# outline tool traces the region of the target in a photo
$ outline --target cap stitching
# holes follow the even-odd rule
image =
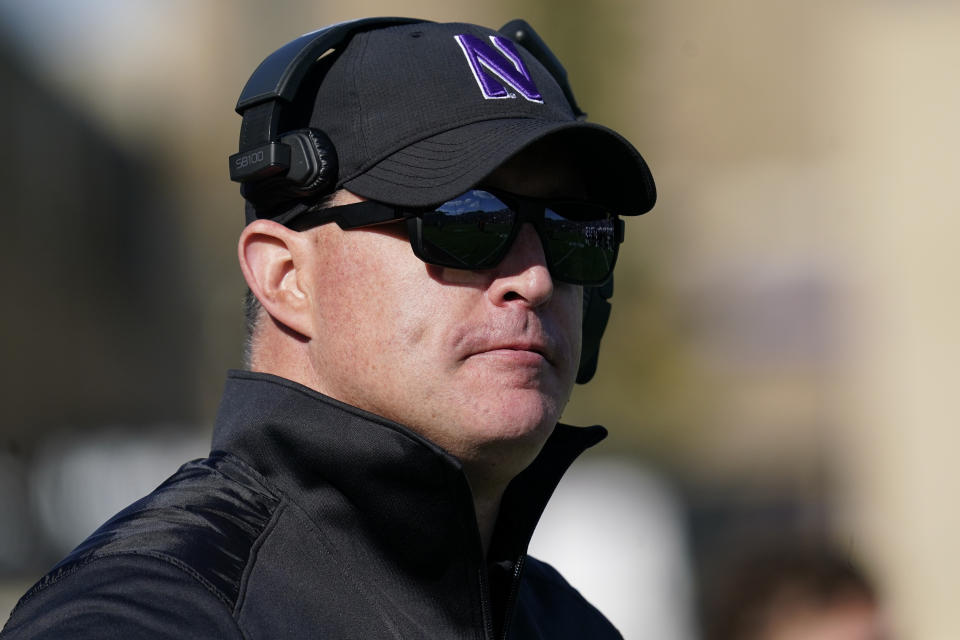
[[[381,156],[369,160],[350,175],[342,178],[341,183],[359,177],[384,160],[410,146],[431,137],[437,136],[463,127],[481,122],[490,122],[504,120],[526,120],[539,123],[553,123],[576,122],[572,120],[552,120],[544,118],[537,118],[526,115],[509,115],[494,118],[486,117],[478,117],[474,119],[460,122],[441,130],[426,134],[421,131],[396,143],[393,150],[384,152]]]
[[[384,161],[388,161],[392,158],[398,156],[407,156],[417,158],[426,158],[431,156],[424,154],[418,154],[417,151],[427,151],[430,146],[438,148],[434,153],[441,154],[452,148],[463,148],[467,145],[462,142],[444,142],[429,140],[424,140],[419,143],[423,148],[414,150],[412,145],[400,150],[384,159]],[[502,129],[507,132],[512,132],[523,129],[524,130],[529,129],[527,121],[523,123],[514,123],[503,127]]]
[[[357,146],[360,151],[359,157],[364,158],[368,155],[367,133],[362,117],[365,107],[363,101],[363,93],[360,89],[360,70],[364,68],[361,62],[366,54],[368,39],[365,32],[356,35],[352,38],[347,47],[355,43],[359,50],[357,55],[353,57],[353,67],[350,71],[355,99],[354,103],[358,106],[353,113]]]
[[[418,177],[422,178],[427,177],[409,173],[405,173],[397,169],[406,168],[414,168],[407,165],[398,164],[399,166],[392,168],[378,164],[375,168],[371,168],[367,175],[396,185],[409,187],[409,185],[389,179],[387,176],[381,176],[380,171],[400,177]],[[466,173],[453,171],[463,163],[459,163],[455,165],[448,165],[444,167],[447,171],[440,173],[434,173],[431,177],[435,179],[450,178],[440,182],[435,182],[434,185],[439,185],[448,184],[461,177]],[[479,165],[484,160],[490,157],[497,151],[497,147],[492,147],[484,154],[479,158],[475,158],[475,162],[471,163]]]
[[[366,173],[372,176],[377,176],[381,170],[395,175],[409,177],[441,177],[450,175],[451,171],[465,164],[478,164],[495,153],[500,148],[494,145],[481,156],[473,155],[460,157],[448,163],[436,163],[434,171],[427,167],[419,167],[430,171],[430,176],[423,176],[403,171],[403,169],[414,169],[419,168],[416,164],[402,162],[398,156],[404,156],[411,159],[428,159],[428,156],[418,154],[409,148],[403,149],[389,156],[369,169]],[[517,122],[502,128],[508,133],[514,133],[518,131],[536,129],[525,125],[529,124]],[[465,148],[465,144],[443,143],[435,143],[451,147],[455,146]],[[520,151],[527,143],[524,144],[514,152]],[[448,170],[440,173],[444,169]]]

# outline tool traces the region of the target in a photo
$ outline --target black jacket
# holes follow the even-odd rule
[[[156,490],[110,519],[21,598],[2,634],[4,639],[39,638],[298,638],[425,638],[489,640],[505,635],[510,638],[620,638],[615,628],[552,568],[524,554],[539,515],[561,475],[578,454],[604,437],[603,427],[576,428],[559,425],[534,463],[511,483],[504,496],[487,563],[483,559],[471,493],[459,462],[435,445],[398,424],[338,402],[288,380],[261,374],[231,371],[214,432],[211,456],[186,464]]]

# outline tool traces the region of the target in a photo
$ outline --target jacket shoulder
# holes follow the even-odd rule
[[[157,571],[158,588],[177,576],[181,582],[200,587],[227,611],[231,612],[240,594],[243,578],[261,537],[268,530],[281,502],[280,498],[255,471],[228,454],[215,453],[208,458],[187,463],[149,495],[134,503],[110,519],[35,584],[21,599],[11,616],[11,620],[33,599],[54,590],[61,594],[84,598],[87,581],[109,581],[111,571],[117,571],[116,582],[130,585],[141,584]],[[128,567],[136,567],[145,572],[136,580],[132,580]],[[166,596],[161,589],[153,594],[154,602]]]
[[[526,562],[511,629],[511,636],[521,638],[587,638],[603,640],[623,639],[621,635],[603,614],[585,599],[575,588],[570,585],[556,569],[544,562],[528,556]]]
[[[123,554],[100,557],[60,576],[57,582],[21,601],[11,615],[0,636],[4,640],[59,640],[65,638],[99,640],[209,638],[240,639],[244,637],[229,608],[207,588],[174,564],[149,556]]]

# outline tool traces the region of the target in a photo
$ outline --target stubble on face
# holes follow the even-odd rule
[[[516,455],[529,462],[545,441],[569,398],[579,354],[580,288],[569,285],[556,286],[550,300],[535,310],[519,304],[492,304],[488,292],[495,273],[453,270],[425,264],[415,257],[400,225],[344,232],[333,224],[314,229],[316,258],[311,270],[314,296],[315,337],[310,344],[314,388],[339,400],[406,425],[465,462],[482,458],[503,465]]]

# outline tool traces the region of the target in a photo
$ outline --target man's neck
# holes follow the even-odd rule
[[[500,505],[504,489],[500,489],[486,492],[474,490],[474,505],[484,556],[487,556],[499,513]]]
[[[543,443],[539,443],[535,451],[529,447],[521,448],[515,445],[511,450],[501,449],[490,454],[484,458],[468,460],[460,459],[472,493],[476,519],[482,544],[484,556],[488,554],[500,512],[502,500],[507,488],[519,473],[526,469],[541,451]]]

